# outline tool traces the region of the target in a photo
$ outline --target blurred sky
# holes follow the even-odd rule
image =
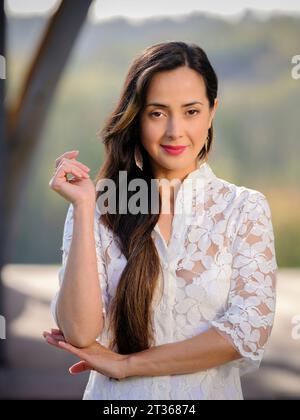
[[[237,18],[247,9],[254,9],[261,12],[263,17],[264,12],[295,12],[300,13],[300,0],[225,0],[162,0],[153,0],[149,1],[133,0],[95,0],[90,12],[90,18],[95,21],[100,20],[106,20],[118,16],[123,16],[133,20],[138,20],[155,16],[160,16],[165,15],[170,16],[186,14],[196,11],[201,11],[214,14],[220,14],[229,18]],[[7,15],[23,15],[42,14],[52,12],[57,7],[60,2],[59,0],[5,0]]]

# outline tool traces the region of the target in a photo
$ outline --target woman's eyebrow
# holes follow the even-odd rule
[[[155,106],[164,108],[168,108],[170,107],[169,105],[156,102],[153,102],[146,104],[146,107],[151,106]],[[182,105],[182,107],[185,107],[197,104],[199,104],[203,105],[203,103],[199,101],[192,101],[192,102],[185,104]]]

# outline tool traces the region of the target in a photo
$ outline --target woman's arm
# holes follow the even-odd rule
[[[102,307],[102,301],[101,290],[98,277],[96,251],[94,233],[94,220],[95,204],[85,203],[77,204],[73,204],[73,233],[67,262],[64,273],[64,278],[60,290],[56,306],[56,316],[59,328],[61,329],[67,341],[77,347],[86,347],[93,343],[103,328]]]
[[[125,372],[125,377],[136,376],[160,376],[178,374],[192,373],[205,370],[242,358],[233,345],[213,328],[205,332],[183,341],[161,345],[139,352],[130,354],[125,362],[127,366]]]
[[[230,339],[225,338],[212,327],[210,330],[194,337],[180,342],[166,344],[154,347],[147,350],[126,355],[122,355],[110,350],[99,343],[95,342],[88,347],[79,349],[66,342],[65,338],[59,330],[45,331],[43,335],[47,342],[55,347],[63,349],[80,358],[79,362],[73,365],[69,369],[70,373],[75,374],[90,370],[94,370],[106,376],[117,379],[124,379],[134,376],[160,376],[187,373],[191,373],[206,370],[242,357],[232,345]]]

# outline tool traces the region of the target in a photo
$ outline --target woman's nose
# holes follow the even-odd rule
[[[176,138],[181,137],[183,134],[183,128],[182,123],[179,118],[170,118],[168,122],[167,129],[167,133],[166,131],[167,137]]]

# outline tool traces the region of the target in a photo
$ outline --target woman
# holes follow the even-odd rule
[[[101,132],[106,151],[106,159],[96,179],[96,189],[88,174],[89,169],[77,160],[78,152],[66,152],[56,160],[57,168],[49,186],[70,202],[64,229],[62,266],[59,273],[61,289],[52,302],[53,315],[59,328],[43,334],[47,342],[78,356],[81,360],[70,368],[72,375],[90,369],[90,377],[83,399],[176,399],[191,400],[214,399],[243,399],[239,376],[259,366],[273,326],[275,304],[276,264],[273,230],[269,205],[261,192],[231,183],[216,176],[207,162],[213,139],[213,120],[218,104],[217,93],[218,79],[205,53],[198,45],[181,42],[166,42],[151,46],[136,57],[129,70],[119,102]],[[147,212],[120,212],[134,197],[134,193],[119,178],[120,173],[126,174],[128,182],[139,178],[149,189],[140,196]],[[104,179],[109,179],[116,187],[107,194],[103,187]],[[116,197],[114,211],[104,211],[110,199]],[[153,198],[150,180],[155,180],[158,201]],[[160,181],[168,181],[172,184],[166,194]],[[191,212],[180,211],[183,202],[191,205]],[[158,205],[159,212],[150,211],[150,203]],[[170,204],[169,211],[162,211],[162,202]],[[67,180],[66,175],[71,173],[73,180]]]

